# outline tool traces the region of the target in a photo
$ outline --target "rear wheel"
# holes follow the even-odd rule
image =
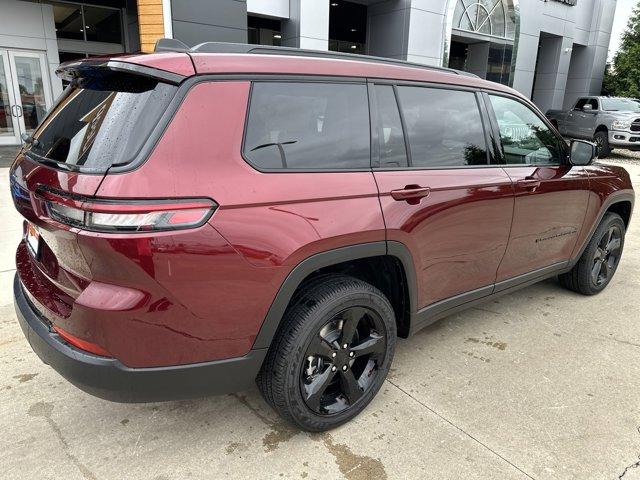
[[[592,295],[600,292],[608,285],[616,271],[623,250],[625,234],[625,224],[621,217],[614,213],[607,213],[596,230],[580,259],[570,272],[559,276],[560,283],[569,289],[585,295]]]
[[[600,131],[595,133],[594,139],[594,143],[596,143],[597,150],[597,154],[598,158],[604,158],[608,157],[611,153],[611,149],[609,144],[608,135],[607,131]]]
[[[344,423],[359,414],[374,397],[387,375],[394,353],[396,337],[396,325],[393,309],[388,300],[377,288],[357,279],[341,275],[325,276],[321,283],[314,282],[299,294],[285,314],[282,327],[274,339],[258,379],[258,386],[270,405],[287,420],[303,429],[311,431],[324,431]]]

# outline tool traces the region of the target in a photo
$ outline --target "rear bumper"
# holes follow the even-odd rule
[[[32,348],[42,361],[52,367],[71,383],[88,393],[104,399],[120,402],[146,402],[172,400],[227,393],[243,390],[251,387],[266,355],[267,349],[252,350],[243,357],[194,364],[164,367],[142,368],[128,368],[115,359],[92,355],[71,346],[45,324],[24,295],[18,276],[14,277],[14,301],[17,317],[22,329]]]
[[[611,130],[609,133],[609,143],[611,147],[627,149],[636,151],[640,149],[640,132],[632,132]]]

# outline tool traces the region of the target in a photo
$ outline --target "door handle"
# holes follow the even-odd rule
[[[401,189],[393,190],[390,192],[393,199],[399,201],[406,201],[410,204],[418,204],[421,198],[427,197],[430,193],[430,187],[422,187],[418,185],[408,185]]]
[[[22,115],[22,107],[19,105],[15,105],[16,109],[17,112],[16,117],[21,117]]]
[[[534,190],[540,186],[541,184],[540,180],[539,180],[532,178],[526,178],[517,181],[518,186],[519,186],[524,189],[530,190]]]

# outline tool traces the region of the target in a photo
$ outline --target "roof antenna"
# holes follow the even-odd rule
[[[168,38],[162,38],[157,40],[155,47],[154,52],[188,52],[190,49],[186,44],[176,39]]]

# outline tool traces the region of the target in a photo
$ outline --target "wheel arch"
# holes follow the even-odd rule
[[[594,134],[599,132],[603,132],[608,133],[608,129],[609,130],[607,126],[603,124],[600,124],[595,130]]]
[[[371,283],[387,295],[395,310],[399,336],[404,337],[409,336],[411,319],[416,309],[416,276],[412,256],[405,245],[394,241],[379,241],[375,242],[346,246],[315,254],[302,261],[292,269],[280,287],[267,313],[253,345],[252,349],[268,348],[277,332],[285,312],[296,292],[310,280],[320,275],[330,273],[344,273]]]
[[[623,220],[625,224],[625,228],[628,228],[631,216],[633,205],[630,200],[621,200],[613,203],[607,208],[606,212],[610,212],[618,214]]]
[[[627,212],[627,219],[624,224],[628,226],[633,210],[635,198],[633,190],[622,190],[612,194],[605,200],[601,206],[598,216],[591,226],[588,235],[584,238],[583,243],[576,251],[569,263],[568,268],[576,264],[579,260],[594,234],[598,226],[607,212],[612,212],[620,214],[620,211]],[[623,220],[626,218],[623,215]]]

